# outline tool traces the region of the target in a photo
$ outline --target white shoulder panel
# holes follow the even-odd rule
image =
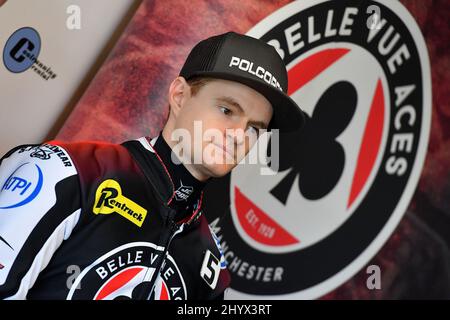
[[[56,202],[55,185],[60,181],[77,173],[75,168],[68,154],[61,147],[45,144],[37,146],[25,146],[18,149],[1,161],[0,168],[0,286],[5,282],[11,267],[17,255],[33,229],[47,212]],[[69,234],[71,230],[61,230]]]

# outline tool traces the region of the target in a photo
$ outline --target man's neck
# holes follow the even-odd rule
[[[183,163],[183,164],[186,169],[188,170],[190,174],[198,180],[201,181],[206,181],[211,178],[210,177],[201,172],[197,169],[197,167],[190,163],[190,159],[177,158]],[[171,139],[171,135],[172,131],[167,128],[167,125],[160,134],[164,139],[167,145],[173,150],[177,142]]]
[[[191,214],[195,209],[200,196],[206,184],[206,181],[199,180],[193,175],[181,161],[174,162],[173,159],[178,160],[172,149],[164,137],[162,133],[160,133],[153,147],[161,158],[168,170],[175,188],[175,196],[172,200],[170,206],[181,214],[181,218],[183,218],[187,215]]]

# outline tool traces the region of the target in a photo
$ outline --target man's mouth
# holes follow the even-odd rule
[[[225,146],[220,146],[216,144],[214,144],[217,148],[221,149],[224,154],[230,158],[234,160],[234,158],[232,154],[232,153],[229,152]]]

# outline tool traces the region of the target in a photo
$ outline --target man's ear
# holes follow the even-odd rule
[[[171,111],[177,116],[182,107],[186,104],[185,103],[190,96],[190,86],[183,77],[179,76],[173,80],[169,88],[168,99],[170,106]]]

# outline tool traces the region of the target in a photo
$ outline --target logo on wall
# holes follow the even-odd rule
[[[13,73],[21,73],[31,68],[34,71],[44,80],[54,79],[57,75],[51,68],[38,59],[41,48],[41,39],[39,33],[34,28],[28,27],[24,27],[15,31],[6,42],[3,52],[3,61],[6,68]]]
[[[400,3],[391,1],[306,1],[294,2],[278,10],[252,28],[247,34],[261,39],[274,46],[287,65],[289,80],[288,93],[308,115],[305,127],[297,132],[280,134],[279,169],[272,175],[259,175],[261,166],[239,166],[228,176],[209,185],[206,207],[211,213],[222,212],[221,216],[210,219],[211,226],[220,239],[232,278],[228,298],[317,298],[331,291],[346,281],[368,263],[389,237],[400,221],[411,199],[420,176],[428,144],[431,115],[431,90],[429,62],[425,44],[416,22]],[[225,199],[218,198],[217,194],[230,196]],[[270,157],[270,140],[266,146]],[[230,208],[223,214],[223,207]]]
[[[139,298],[142,290],[149,285],[155,270],[160,255],[164,254],[163,249],[151,243],[138,242],[124,245],[109,252],[95,261],[92,265],[83,270],[71,286],[67,299],[100,300],[122,300],[135,299]],[[161,271],[161,275],[156,282],[151,298],[155,300],[185,300],[187,297],[186,286],[179,270],[175,262],[169,254]]]

